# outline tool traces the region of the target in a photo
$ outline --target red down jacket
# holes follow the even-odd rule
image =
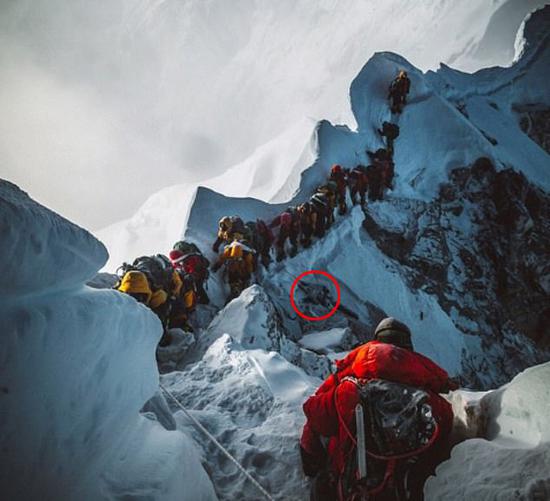
[[[354,430],[354,410],[359,400],[355,384],[349,381],[340,381],[348,375],[367,380],[376,379],[383,379],[425,389],[429,394],[434,417],[440,426],[440,435],[433,447],[437,447],[439,442],[447,438],[452,428],[453,414],[450,404],[437,393],[448,391],[449,380],[447,372],[423,355],[389,344],[378,341],[371,341],[350,352],[347,357],[337,362],[337,373],[328,377],[313,396],[308,399],[303,406],[307,421],[304,427],[300,445],[310,456],[319,454],[320,443],[319,436],[330,437],[328,445],[329,467],[338,476],[343,472],[348,454],[352,451],[352,443],[344,427],[339,425],[339,415],[349,429]]]

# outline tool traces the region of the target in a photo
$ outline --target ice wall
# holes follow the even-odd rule
[[[550,362],[526,370],[514,378],[511,383],[484,396],[481,400],[481,408],[487,421],[487,440],[478,438],[469,440],[453,448],[451,459],[437,468],[437,476],[429,479],[425,488],[426,499],[524,499],[535,500],[550,499],[550,433],[548,427],[548,416],[550,412],[550,391],[548,384],[550,377]]]
[[[212,487],[191,442],[181,432],[167,432],[157,423],[138,414],[141,408],[158,388],[158,375],[154,353],[161,331],[160,321],[149,311],[131,298],[109,290],[94,290],[82,285],[95,274],[108,257],[104,246],[87,232],[36,203],[10,182],[0,181],[0,316],[1,320],[0,371],[0,446],[2,461],[0,472],[0,489],[5,499],[65,499],[96,500],[138,494],[149,499],[215,499]]]

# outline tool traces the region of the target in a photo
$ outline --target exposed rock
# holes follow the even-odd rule
[[[480,158],[471,167],[456,169],[450,173],[449,182],[441,186],[439,197],[426,206],[407,204],[402,200],[387,203],[400,203],[400,209],[409,211],[409,221],[414,221],[406,233],[387,230],[371,215],[367,214],[363,226],[382,251],[403,265],[412,286],[436,295],[441,305],[462,332],[482,337],[483,350],[500,366],[502,382],[508,380],[521,369],[549,358],[550,340],[550,197],[527,181],[524,175],[509,169],[497,172],[489,159]],[[479,368],[480,360],[472,361],[465,357],[464,373],[468,383],[484,387]]]
[[[519,123],[522,130],[535,142],[547,152],[550,153],[550,109],[528,110],[521,112],[521,109],[516,109],[520,116]]]

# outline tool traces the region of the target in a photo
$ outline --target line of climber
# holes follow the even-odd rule
[[[351,169],[346,169],[337,164],[332,167],[326,183],[318,187],[309,200],[295,207],[290,206],[281,213],[269,224],[262,220],[245,222],[238,216],[225,216],[219,221],[217,238],[212,247],[213,252],[218,253],[221,245],[225,247],[211,270],[215,272],[224,266],[224,274],[230,289],[228,301],[239,296],[242,291],[248,287],[260,262],[267,268],[271,261],[271,248],[275,247],[275,261],[280,262],[288,256],[293,257],[297,254],[299,245],[305,248],[310,247],[313,237],[322,238],[334,222],[334,213],[337,208],[340,215],[346,214],[348,208],[346,200],[348,190],[352,205],[360,204],[366,211],[367,197],[371,201],[382,200],[385,189],[393,189],[394,167],[393,157],[394,149],[394,142],[399,135],[399,125],[385,120],[378,132],[385,141],[385,147],[366,152],[370,162],[369,166],[358,165]],[[400,71],[396,79],[391,83],[388,96],[392,112],[401,113],[410,89],[410,81],[405,71]]]
[[[211,249],[218,254],[223,243],[223,250],[211,267],[213,273],[223,268],[223,276],[229,287],[227,302],[236,297],[249,286],[259,267],[259,262],[267,269],[272,261],[270,249],[274,248],[276,261],[280,262],[288,256],[293,257],[297,254],[299,244],[305,249],[311,246],[313,238],[322,238],[334,222],[336,208],[341,216],[346,214],[348,208],[346,200],[348,191],[353,206],[358,203],[366,210],[367,199],[371,201],[382,200],[385,190],[393,187],[394,168],[393,157],[395,140],[399,135],[399,128],[397,124],[385,121],[377,131],[385,141],[385,147],[366,152],[371,164],[367,166],[359,165],[348,170],[337,164],[332,167],[326,182],[318,187],[309,200],[295,207],[289,207],[269,223],[262,220],[244,222],[239,216],[225,216],[219,221],[217,237]],[[209,298],[205,288],[209,275],[210,262],[193,242],[177,241],[168,256],[161,254],[139,257],[130,264],[125,262],[117,271],[119,278],[113,288],[134,297],[138,301],[148,306],[160,318],[165,333],[160,342],[161,347],[170,343],[169,328],[179,328],[186,331],[193,331],[188,319],[198,304],[209,304]],[[392,112],[401,113],[411,84],[405,72],[401,71],[389,88],[389,99]]]

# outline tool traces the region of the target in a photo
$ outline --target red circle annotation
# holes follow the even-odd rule
[[[341,292],[339,284],[335,278],[327,272],[319,270],[309,270],[299,275],[294,281],[290,290],[290,303],[295,312],[303,319],[311,321],[321,321],[329,318],[336,313],[340,305],[341,299]],[[294,299],[295,289],[300,280],[306,276],[316,274],[321,275],[329,279],[335,286],[337,294],[337,300],[334,306],[327,314],[317,317],[313,317],[305,314],[298,309]]]

